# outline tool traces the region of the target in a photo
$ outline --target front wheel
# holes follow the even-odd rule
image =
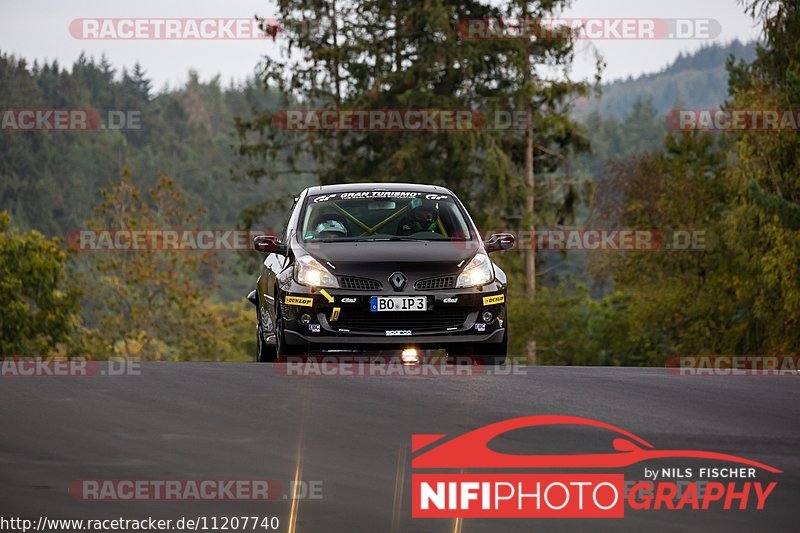
[[[256,355],[256,362],[263,363],[268,362],[272,362],[276,359],[277,353],[276,346],[266,343],[260,314],[257,310],[257,331],[256,348],[257,346]]]

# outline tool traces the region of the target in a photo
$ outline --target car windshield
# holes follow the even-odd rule
[[[470,240],[471,233],[465,217],[451,195],[408,191],[361,191],[309,196],[306,202],[300,230],[303,241],[367,241],[390,240]]]

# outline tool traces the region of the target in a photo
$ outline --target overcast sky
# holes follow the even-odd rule
[[[187,0],[179,1],[157,0],[138,0],[134,2],[116,2],[105,0],[2,0],[4,9],[0,22],[0,50],[31,60],[56,59],[64,65],[70,65],[83,51],[98,58],[104,52],[115,67],[131,66],[139,60],[159,89],[165,84],[172,86],[184,83],[190,68],[197,70],[202,80],[220,74],[224,82],[243,79],[252,73],[261,55],[277,55],[281,42],[247,40],[190,41],[180,40],[83,40],[74,38],[69,31],[70,22],[77,18],[168,18],[181,17],[247,18],[257,14],[268,17],[275,16],[274,2],[270,0]],[[574,18],[650,18],[715,19],[721,26],[721,33],[713,40],[603,40],[591,41],[607,62],[604,81],[657,71],[667,65],[682,51],[692,51],[710,42],[728,43],[736,38],[745,41],[759,37],[759,29],[735,0],[576,0],[564,16]],[[593,55],[587,41],[581,41],[580,52],[574,71],[576,77],[589,76],[593,73]]]

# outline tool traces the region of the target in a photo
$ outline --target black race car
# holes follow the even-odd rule
[[[253,248],[267,254],[262,273],[248,298],[257,308],[257,361],[267,362],[293,355],[337,351],[415,351],[445,349],[448,355],[466,355],[501,364],[507,354],[508,331],[505,300],[506,274],[490,260],[488,253],[514,247],[513,234],[494,234],[484,243],[463,205],[450,190],[436,186],[404,184],[351,184],[313,187],[303,191],[296,200],[282,236],[256,236]]]

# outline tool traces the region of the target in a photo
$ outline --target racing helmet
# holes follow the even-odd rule
[[[317,238],[332,238],[347,237],[347,230],[343,224],[336,220],[325,220],[317,225],[314,231]]]
[[[411,203],[411,208],[409,212],[409,218],[415,222],[418,226],[420,228],[431,230],[434,226],[439,217],[439,212],[438,203],[434,201],[426,199],[414,199]]]

